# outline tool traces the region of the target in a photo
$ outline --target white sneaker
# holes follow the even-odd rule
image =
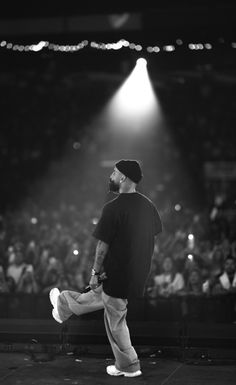
[[[52,315],[55,320],[59,323],[62,323],[63,322],[60,318],[58,313],[57,313],[55,309],[52,310]]]
[[[115,365],[109,365],[111,366],[107,366],[106,370],[107,374],[111,375],[112,376],[120,376],[122,375],[126,377],[136,377],[141,375],[142,374],[141,370],[138,370],[134,372],[127,372],[121,371],[117,369],[116,369]]]
[[[52,313],[53,317],[57,322],[61,323],[63,322],[60,317],[58,311],[58,305],[57,307],[58,298],[60,294],[60,292],[58,288],[53,288],[52,290],[51,288],[49,295],[50,301],[53,307]]]

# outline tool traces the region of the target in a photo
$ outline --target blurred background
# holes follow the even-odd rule
[[[119,3],[110,5],[85,3],[73,5],[41,2],[33,5],[9,2],[3,6],[0,18],[0,167],[1,177],[0,200],[0,318],[52,318],[47,294],[52,287],[81,291],[87,286],[96,244],[91,234],[98,220],[103,204],[113,197],[108,192],[108,179],[116,161],[122,158],[138,159],[142,165],[144,177],[138,189],[155,202],[163,223],[163,230],[155,246],[152,271],[148,282],[144,301],[148,310],[145,314],[148,319],[173,321],[187,316],[189,321],[235,323],[236,319],[236,137],[235,133],[236,111],[236,56],[235,5],[233,1],[193,1],[168,1],[137,6]]]

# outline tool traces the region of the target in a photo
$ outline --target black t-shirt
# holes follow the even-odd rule
[[[109,248],[108,252],[104,260],[104,269],[108,278],[103,283],[103,289],[106,294],[118,298],[142,297],[144,292],[145,284],[149,274],[151,265],[151,261],[153,253],[155,236],[162,231],[162,226],[160,217],[155,206],[151,200],[139,192],[133,193],[122,193],[116,198],[104,205],[101,217],[93,233],[94,237],[108,244]]]

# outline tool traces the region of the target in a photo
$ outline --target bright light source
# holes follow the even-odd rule
[[[194,235],[192,234],[188,234],[188,247],[189,249],[193,249],[195,244],[195,242]]]
[[[137,58],[136,65],[141,66],[146,66],[147,64],[147,63],[146,59],[142,58],[139,58],[138,60]]]
[[[47,42],[45,41],[40,41],[38,44],[34,44],[30,46],[30,49],[35,52],[37,52],[41,50],[46,46],[47,46]]]
[[[135,67],[126,80],[114,96],[108,105],[105,113],[108,125],[114,132],[121,133],[122,131],[127,133],[138,132],[145,132],[146,128],[156,126],[157,121],[160,120],[160,110],[147,70],[147,61],[143,58],[139,58],[136,62]]]
[[[76,249],[72,251],[74,252],[73,253],[74,255],[78,255],[79,253],[80,252]]]
[[[92,224],[95,225],[98,223],[98,218],[93,218],[92,220]]]
[[[176,212],[177,211],[180,211],[182,207],[181,206],[180,204],[176,204],[174,208]]]
[[[193,255],[192,254],[188,254],[187,258],[191,261],[193,261]]]

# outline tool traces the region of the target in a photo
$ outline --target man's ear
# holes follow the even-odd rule
[[[127,177],[123,175],[120,180],[120,184],[124,182],[127,178]]]

